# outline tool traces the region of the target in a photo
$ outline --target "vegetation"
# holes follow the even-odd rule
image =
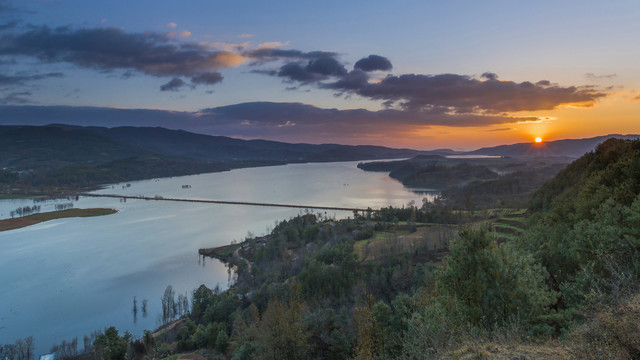
[[[530,158],[515,159],[511,158],[469,159],[448,158],[435,155],[417,156],[411,159],[399,161],[362,163],[357,166],[365,171],[384,171],[389,172],[389,176],[402,182],[405,186],[421,189],[436,189],[441,190],[441,200],[455,208],[469,210],[497,207],[521,208],[526,206],[528,199],[532,192],[554,176],[567,165],[568,160],[564,158],[546,158],[542,159]]]
[[[39,213],[31,215],[14,218],[0,220],[0,232],[21,228],[33,225],[43,222],[56,219],[74,217],[87,217],[108,215],[118,212],[114,209],[100,208],[91,208],[89,209],[68,209],[57,211],[43,213]]]
[[[237,280],[227,292],[202,286],[194,291],[185,309],[185,297],[177,299],[169,286],[161,301],[170,314],[164,327],[137,340],[110,327],[93,340],[92,354],[97,358],[162,358],[187,353],[214,359],[365,359],[484,358],[505,359],[537,357],[556,359],[640,358],[640,226],[640,142],[612,139],[570,165],[532,195],[527,210],[499,209],[485,210],[458,208],[444,201],[356,214],[351,219],[337,220],[310,213],[277,223],[269,234],[212,252],[232,265]]]

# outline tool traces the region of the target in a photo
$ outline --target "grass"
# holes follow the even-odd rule
[[[502,223],[495,222],[493,225],[497,232],[501,232],[497,229],[509,229],[520,233],[524,231],[525,230],[521,227],[518,227],[513,225]]]
[[[399,229],[384,231],[377,231],[372,238],[358,241],[354,245],[354,252],[362,260],[375,260],[398,254],[407,253],[415,254],[419,250],[424,252],[439,253],[448,249],[449,242],[452,241],[457,231],[457,226],[443,225],[436,225],[432,226],[419,226],[414,233],[404,229]]]
[[[0,220],[0,232],[17,229],[37,224],[43,222],[56,219],[75,217],[87,217],[100,216],[112,214],[118,211],[114,209],[100,208],[92,208],[88,209],[68,209],[59,211],[40,213],[22,217]]]

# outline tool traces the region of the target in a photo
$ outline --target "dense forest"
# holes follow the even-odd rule
[[[609,139],[565,168],[531,195],[526,209],[466,209],[439,202],[357,213],[350,219],[336,220],[308,212],[277,224],[269,234],[220,248],[202,249],[201,253],[225,260],[234,271],[235,283],[227,292],[202,286],[194,290],[187,308],[168,305],[165,326],[138,339],[111,328],[93,335],[87,342],[85,354],[72,353],[65,358],[110,359],[137,358],[179,358],[183,353],[198,359],[369,359],[488,358],[623,359],[640,357],[640,141]],[[169,305],[185,302],[181,300],[165,299]]]

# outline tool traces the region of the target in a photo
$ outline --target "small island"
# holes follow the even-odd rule
[[[101,208],[77,209],[69,209],[57,211],[41,213],[20,217],[0,220],[0,232],[17,229],[37,224],[43,222],[56,219],[75,217],[88,217],[108,215],[116,213],[117,209]]]

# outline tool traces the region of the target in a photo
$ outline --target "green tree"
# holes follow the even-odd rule
[[[489,328],[502,325],[508,321],[517,320],[533,325],[549,313],[550,305],[554,303],[556,296],[545,284],[545,270],[539,265],[535,263],[533,257],[507,244],[501,246],[484,230],[475,230],[465,229],[460,232],[458,237],[451,247],[451,256],[445,260],[445,268],[438,277],[437,290],[440,297],[453,299],[463,305],[466,318],[471,324]],[[537,331],[547,331],[541,328]]]
[[[131,341],[132,336],[128,331],[121,337],[120,337],[116,328],[114,327],[109,327],[104,332],[104,333],[97,336],[93,343],[94,351],[97,360],[119,360],[126,359],[127,347]]]

